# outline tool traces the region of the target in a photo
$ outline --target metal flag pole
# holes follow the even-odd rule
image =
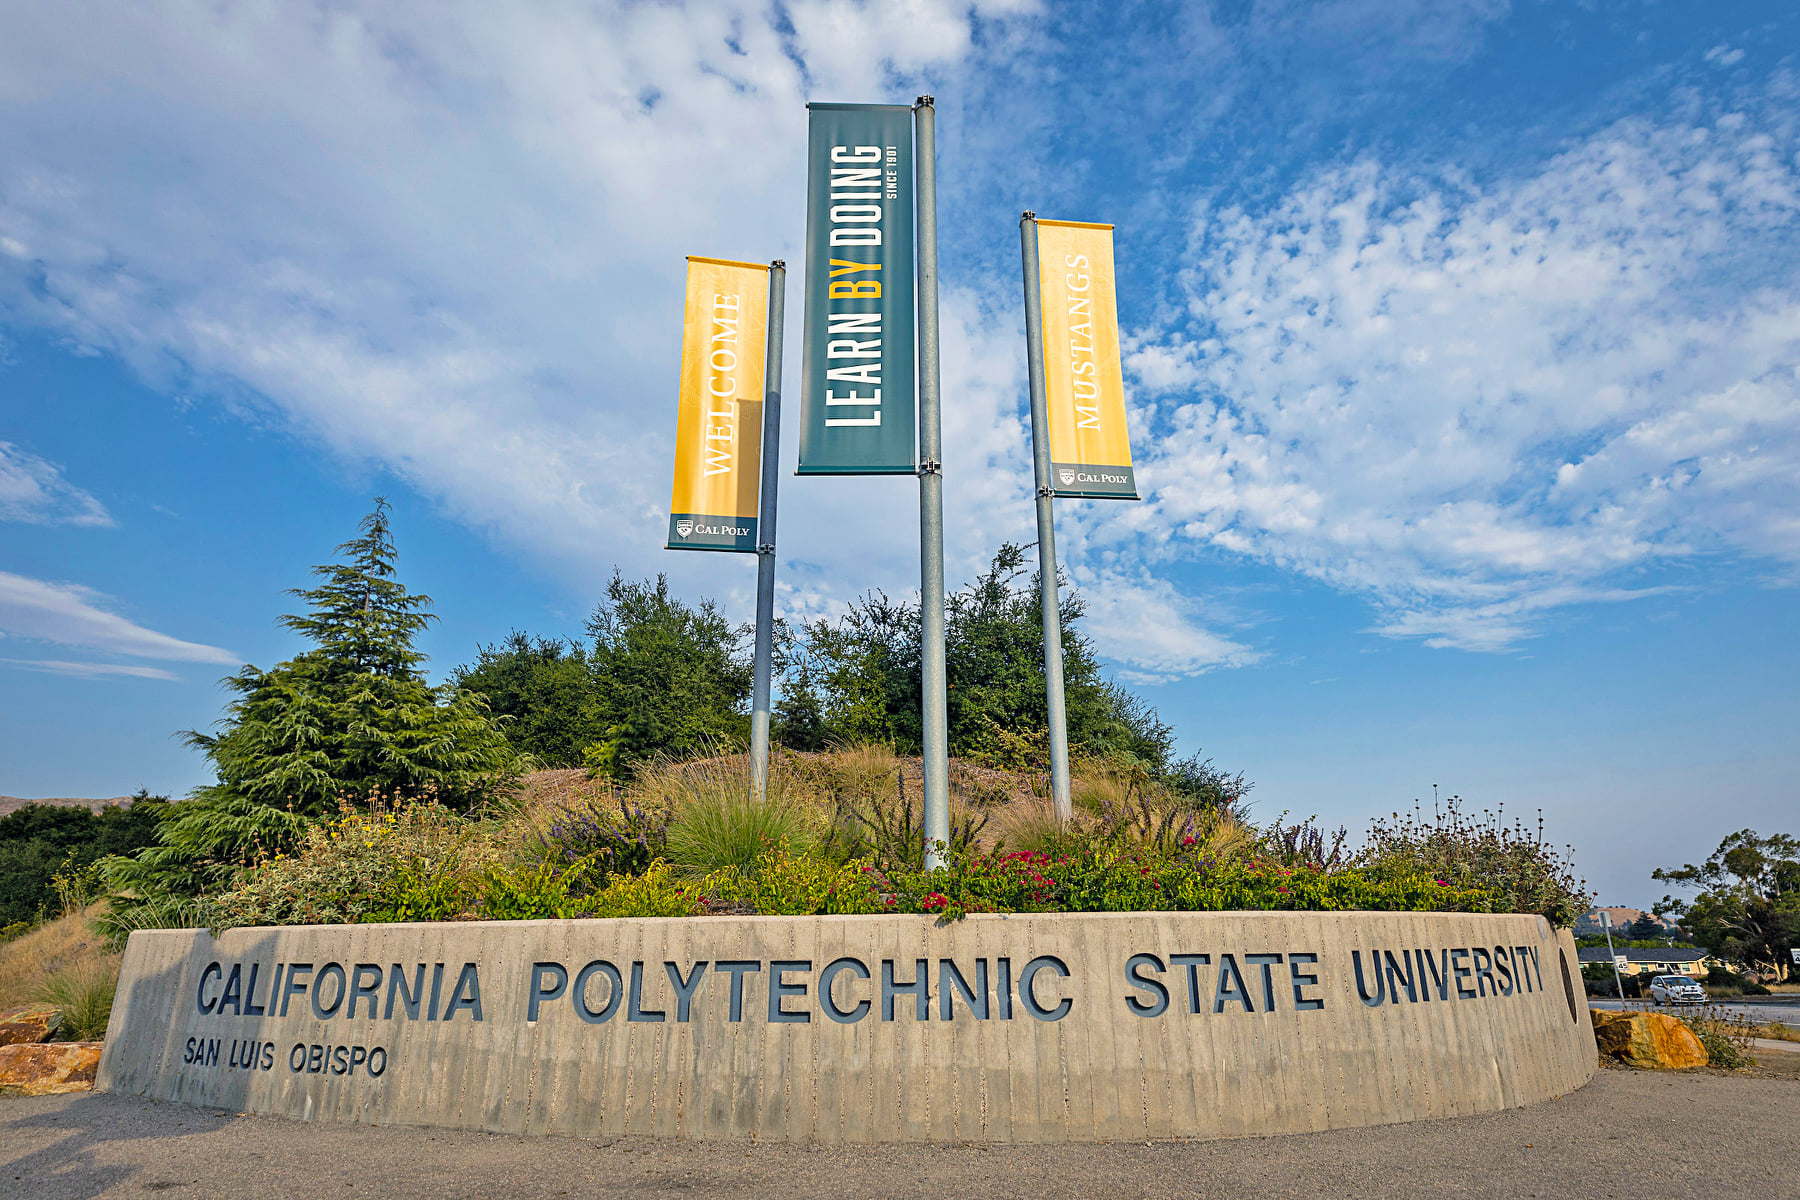
[[[1622,979],[1618,968],[1616,951],[1612,943],[1610,916],[1605,910],[1601,910],[1601,922],[1606,935],[1609,954],[1612,964],[1621,1010],[1627,1007],[1622,984]]]
[[[785,262],[777,259],[770,264],[759,509],[758,529],[759,533],[751,743],[752,777],[752,799],[759,804],[766,798],[768,775],[774,591],[776,560],[776,530],[785,281]]]
[[[1036,499],[1042,621],[1053,805],[1059,822],[1067,822],[1072,814],[1054,525],[1052,470],[1043,365],[1043,327],[1036,214],[1027,211],[1020,218],[1028,359],[1028,372]]]
[[[935,197],[935,113],[933,96],[919,96],[915,108],[915,148],[917,167],[919,418],[921,534],[921,617],[924,826],[927,870],[944,864],[934,844],[949,842],[945,609],[937,277],[937,235]]]

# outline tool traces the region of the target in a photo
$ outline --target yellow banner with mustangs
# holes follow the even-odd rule
[[[757,546],[768,307],[768,266],[689,256],[675,464],[667,549],[755,552]]]
[[[1057,496],[1138,499],[1126,420],[1115,285],[1112,225],[1038,220],[1037,229],[1045,381],[1054,492]]]

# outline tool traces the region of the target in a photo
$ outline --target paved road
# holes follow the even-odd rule
[[[1758,1024],[1766,1024],[1779,1021],[1800,1029],[1800,997],[1791,1000],[1762,997],[1752,1002],[1740,1001],[1721,1001],[1708,1006],[1731,1016],[1743,1016]],[[1675,1012],[1687,1011],[1683,1009],[1658,1009],[1644,1001],[1632,1000],[1624,1002],[1589,998],[1588,1005],[1593,1008],[1616,1010],[1625,1007],[1633,1010]]]
[[[0,1197],[57,1200],[76,1197],[275,1198],[378,1196],[438,1200],[558,1197],[750,1197],[767,1200],[830,1196],[1049,1200],[1055,1197],[1305,1198],[1545,1198],[1750,1196],[1765,1200],[1800,1198],[1800,1080],[1701,1073],[1663,1074],[1606,1070],[1584,1089],[1554,1102],[1498,1114],[1370,1129],[1225,1142],[1010,1148],[896,1146],[852,1149],[764,1144],[526,1138],[423,1130],[311,1125],[279,1118],[241,1116],[103,1095],[0,1100]]]

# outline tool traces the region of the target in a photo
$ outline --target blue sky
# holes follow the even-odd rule
[[[1084,5],[1022,3],[85,5],[74,0],[0,15],[0,793],[36,796],[187,790],[205,766],[170,735],[218,716],[220,675],[297,649],[273,619],[378,493],[395,502],[405,578],[439,602],[426,647],[441,674],[511,628],[574,635],[614,565],[749,610],[748,559],[662,553],[684,254],[799,261],[806,101],[939,99],[949,569],[966,580],[1000,540],[1031,540],[1017,213],[1115,222],[1142,504],[1063,503],[1058,534],[1103,653],[1197,746],[1257,781],[1258,808],[1352,825],[1440,789],[1547,823],[1610,902],[1655,900],[1650,868],[1695,859],[1732,829],[1794,830],[1800,493],[1800,17],[1777,4],[1411,0]],[[792,615],[831,612],[868,586],[903,591],[917,580],[915,491],[909,480],[783,479],[781,606]]]

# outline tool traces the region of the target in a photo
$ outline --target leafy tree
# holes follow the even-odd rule
[[[798,751],[814,752],[828,749],[833,739],[832,730],[826,720],[823,698],[808,659],[799,648],[791,626],[777,618],[773,641],[774,670],[784,683],[772,702],[772,737],[783,745]]]
[[[1658,915],[1675,915],[1692,940],[1728,960],[1773,968],[1781,978],[1789,974],[1789,950],[1800,938],[1800,840],[1786,834],[1763,837],[1748,829],[1729,835],[1702,865],[1653,871],[1653,878],[1696,891],[1692,900],[1683,901],[1667,895],[1654,909]]]
[[[690,757],[747,739],[751,665],[743,649],[743,631],[733,627],[710,599],[691,607],[670,595],[666,575],[651,581],[628,581],[617,571],[586,625],[593,640],[588,655],[592,673],[594,710],[603,726],[600,739],[587,750],[587,762],[615,776],[629,775],[636,764],[653,756]]]
[[[746,710],[751,678],[747,630],[733,628],[710,599],[691,606],[670,595],[666,577],[630,582],[616,572],[588,625],[589,647],[515,631],[452,676],[460,686],[484,694],[515,746],[550,766],[586,765],[623,777],[647,757],[692,757],[743,741],[749,727]],[[780,681],[772,715],[776,739],[792,749],[819,750],[838,742],[885,742],[908,754],[922,746],[920,606],[873,592],[838,617],[776,627],[776,668]],[[1007,543],[974,583],[947,596],[947,697],[951,754],[1000,766],[1041,770],[1046,766],[1048,735],[1038,587],[1027,565],[1027,548]],[[1078,754],[1121,760],[1208,807],[1235,805],[1251,785],[1198,756],[1173,763],[1173,731],[1142,698],[1104,677],[1093,644],[1079,631],[1085,603],[1066,587],[1060,597],[1070,746]]]
[[[587,649],[573,641],[531,636],[515,629],[503,642],[480,647],[476,663],[457,668],[450,678],[462,689],[484,695],[494,715],[505,718],[503,729],[514,746],[547,767],[574,767],[582,765],[586,748],[603,740],[609,723],[602,712]]]
[[[1652,942],[1666,934],[1663,925],[1650,914],[1643,914],[1624,930],[1627,939]]]
[[[918,753],[922,747],[920,606],[875,592],[854,603],[841,618],[810,621],[780,639],[783,688],[775,726],[784,745],[811,749],[833,741],[888,741],[903,753]],[[951,754],[1011,767],[1042,769],[1048,726],[1038,579],[1027,567],[1027,547],[1003,544],[980,577],[946,598],[947,711]],[[1174,732],[1142,698],[1104,677],[1094,646],[1079,628],[1086,607],[1079,593],[1065,587],[1059,594],[1069,741],[1073,752],[1126,760],[1196,796],[1241,796],[1249,785],[1197,758],[1171,764]]]
[[[64,859],[47,842],[35,839],[0,842],[0,928],[18,922],[32,922],[47,914],[47,909],[53,897],[52,879]]]
[[[1700,949],[1701,947],[1691,945],[1666,936],[1652,939],[1633,939],[1614,936],[1610,944],[1616,949],[1638,948],[1649,949]],[[1576,945],[1581,948],[1605,947],[1609,944],[1605,936],[1584,935],[1576,938]]]
[[[340,561],[312,568],[320,585],[290,592],[307,603],[306,611],[280,621],[312,642],[314,647],[266,671],[249,664],[223,683],[236,694],[216,735],[187,730],[184,738],[213,762],[218,782],[198,789],[158,826],[158,843],[132,859],[109,860],[108,881],[118,890],[196,895],[228,880],[239,866],[292,842],[308,821],[350,804],[428,799],[465,809],[498,793],[517,772],[517,755],[493,721],[481,696],[448,685],[434,689],[418,671],[425,658],[412,641],[432,620],[429,597],[412,593],[394,577],[396,557],[387,503],[378,499],[354,538],[338,547]]]
[[[167,799],[141,790],[130,805],[106,805],[97,814],[82,806],[28,804],[0,819],[0,926],[53,914],[57,898],[54,880],[58,874],[82,875],[106,855],[133,853],[153,843],[159,821],[167,811]]]
[[[1160,783],[1176,792],[1198,801],[1202,807],[1218,809],[1235,809],[1244,802],[1245,796],[1254,785],[1247,780],[1242,772],[1230,773],[1214,765],[1211,759],[1204,759],[1198,753],[1175,762],[1160,776]]]
[[[752,676],[744,631],[733,626],[710,599],[691,605],[671,596],[666,576],[632,582],[617,571],[587,623],[590,646],[513,631],[502,643],[481,647],[476,663],[459,668],[452,678],[466,690],[484,695],[494,712],[507,718],[505,733],[514,746],[548,766],[589,765],[615,777],[628,777],[639,762],[652,757],[690,757],[742,741],[748,734],[747,704]]]

